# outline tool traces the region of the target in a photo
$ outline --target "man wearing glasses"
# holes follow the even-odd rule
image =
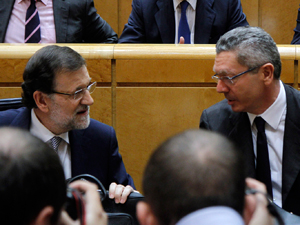
[[[25,106],[16,110],[8,110],[0,113],[0,126],[9,126],[20,127],[28,130],[35,136],[52,146],[59,156],[63,165],[66,178],[70,178],[80,174],[90,174],[98,178],[107,189],[109,189],[111,198],[115,197],[115,201],[123,203],[126,201],[127,197],[133,190],[134,184],[132,178],[126,171],[121,156],[118,151],[118,146],[114,128],[89,118],[89,108],[94,102],[91,96],[96,86],[96,82],[92,82],[86,67],[86,63],[80,54],[68,47],[61,47],[53,45],[49,45],[37,51],[29,60],[24,71],[22,87],[22,99]]]
[[[283,84],[280,79],[281,67],[280,55],[273,39],[262,28],[252,27],[240,27],[228,32],[221,37],[216,46],[216,55],[214,67],[215,74],[212,78],[217,82],[217,92],[223,93],[226,99],[203,111],[200,121],[200,128],[217,131],[227,136],[232,140],[243,150],[247,166],[247,176],[255,178],[266,184],[268,193],[274,202],[284,209],[300,216],[300,141],[300,97],[300,93],[290,86]]]

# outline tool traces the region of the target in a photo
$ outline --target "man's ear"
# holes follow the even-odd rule
[[[261,69],[262,69],[264,77],[264,80],[266,84],[271,84],[273,82],[274,78],[274,67],[271,63],[267,63],[263,65]]]
[[[45,113],[47,113],[49,111],[48,104],[48,99],[49,99],[47,95],[44,93],[40,91],[36,91],[33,93],[33,97],[38,108],[40,110]]]
[[[51,225],[51,219],[53,215],[54,211],[54,208],[51,206],[45,206],[40,212],[38,215],[31,224],[32,225]]]
[[[153,213],[149,205],[145,202],[142,201],[137,204],[137,215],[140,225],[158,225],[158,223],[157,219]]]

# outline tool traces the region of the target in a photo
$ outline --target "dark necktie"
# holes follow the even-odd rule
[[[191,43],[190,38],[190,31],[186,15],[186,10],[189,4],[188,2],[184,0],[180,3],[181,7],[181,18],[179,23],[178,34],[178,44],[180,40],[181,35],[183,37],[184,37],[185,42],[183,43],[188,44],[190,44]]]
[[[257,179],[265,184],[267,188],[268,193],[272,198],[272,188],[271,177],[270,166],[268,150],[267,140],[265,132],[265,121],[264,119],[260,117],[256,117],[254,121],[256,125],[257,129],[257,149],[256,170],[256,177]]]
[[[31,0],[31,3],[26,13],[25,30],[25,43],[40,43],[41,40],[40,23],[39,15],[35,4],[36,3],[35,0]]]
[[[52,147],[55,151],[56,153],[58,152],[58,148],[60,143],[62,140],[63,139],[57,136],[55,136],[53,137],[49,140],[49,144],[51,148]]]

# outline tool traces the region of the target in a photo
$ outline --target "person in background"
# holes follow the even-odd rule
[[[48,145],[32,135],[27,131],[16,128],[1,127],[0,131],[0,211],[1,209],[0,218],[1,224],[12,225],[50,225],[70,225],[77,224],[68,215],[63,207],[66,200],[66,189],[64,172],[58,156]],[[86,214],[85,221],[86,225],[98,224],[103,225],[107,225],[107,216],[102,207],[96,185],[85,181],[77,181],[69,185],[73,188],[75,188],[84,193]]]
[[[49,45],[37,51],[29,60],[24,70],[22,88],[22,101],[25,106],[18,109],[13,109],[0,112],[0,126],[6,126],[19,127],[28,130],[34,135],[50,145],[56,151],[60,158],[64,169],[66,179],[82,174],[89,174],[94,176],[99,179],[106,189],[109,189],[110,197],[115,199],[116,203],[124,203],[128,195],[133,191],[134,185],[133,179],[126,171],[122,158],[118,150],[118,145],[115,132],[112,127],[90,118],[89,113],[90,107],[94,101],[91,95],[95,89],[97,84],[91,80],[87,69],[85,60],[79,53],[68,47],[61,47],[54,45]]]
[[[97,14],[97,10],[95,9],[93,0],[74,0],[70,1],[54,0],[0,0],[0,16],[1,20],[0,25],[0,42],[5,43],[116,43],[118,40],[117,34],[113,30],[110,25]]]
[[[204,130],[188,130],[170,138],[159,146],[150,157],[145,169],[142,183],[145,202],[139,202],[137,206],[137,216],[141,225],[186,225],[191,224],[208,225],[233,225],[254,224],[266,225],[273,224],[273,218],[268,212],[267,207],[266,189],[263,184],[253,179],[249,178],[245,181],[245,173],[244,162],[242,154],[233,143],[226,138],[216,133]],[[260,194],[245,196],[245,190],[246,184],[248,188],[259,190]]]
[[[132,10],[127,23],[119,39],[119,43],[166,43],[215,44],[221,35],[236,27],[249,25],[243,12],[240,0],[167,0],[132,0]]]
[[[297,24],[294,30],[295,33],[294,34],[293,40],[292,40],[291,44],[300,44],[300,7],[298,10],[298,14],[297,18],[296,22],[297,20]]]

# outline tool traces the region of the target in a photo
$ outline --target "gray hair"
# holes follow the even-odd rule
[[[274,67],[274,75],[275,79],[279,79],[281,72],[281,66],[280,55],[277,48],[276,44],[270,35],[262,29],[258,27],[245,26],[236,28],[224,34],[219,40],[216,45],[216,50],[217,54],[218,54],[224,51],[232,51],[236,52],[237,56],[237,60],[240,64],[249,68],[252,68],[260,66],[266,63],[271,63]]]

